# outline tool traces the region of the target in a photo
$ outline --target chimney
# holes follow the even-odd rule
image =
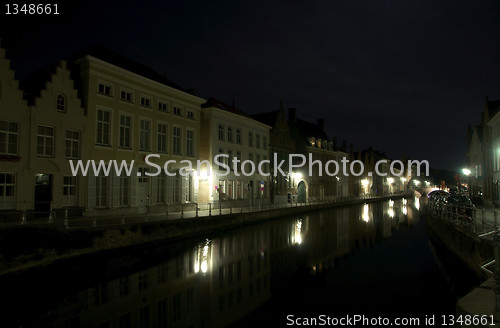
[[[325,120],[322,118],[317,120],[317,124],[321,131],[324,132],[325,130]]]
[[[354,151],[353,148],[353,144],[350,144],[350,154],[352,155]]]
[[[337,139],[335,136],[333,139],[333,148],[334,150],[337,149]]]
[[[293,123],[296,123],[297,121],[297,109],[295,108],[290,108],[288,109],[289,115],[289,121]]]
[[[347,141],[343,140],[341,150],[344,152],[346,152],[347,148],[346,142]]]

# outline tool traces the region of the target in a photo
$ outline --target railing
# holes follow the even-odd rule
[[[426,208],[429,212],[445,220],[463,228],[470,229],[477,237],[492,240],[494,251],[494,258],[489,259],[480,264],[480,269],[494,278],[494,286],[493,290],[495,295],[495,303],[494,318],[496,322],[500,322],[500,233],[498,223],[498,213],[496,209],[487,210],[481,207],[480,211],[475,207],[463,207],[436,202],[430,202]],[[494,266],[493,271],[488,268]]]
[[[122,207],[84,210],[83,208],[67,207],[54,209],[53,203],[21,203],[18,210],[6,210],[0,211],[0,217],[3,221],[0,225],[17,225],[17,224],[34,226],[53,225],[59,225],[67,229],[72,228],[101,227],[169,220],[190,219],[201,217],[221,216],[230,214],[245,213],[320,205],[348,204],[357,201],[381,199],[393,196],[400,197],[409,194],[404,192],[396,192],[389,194],[378,195],[370,194],[358,196],[348,196],[325,200],[312,200],[305,202],[299,202],[297,198],[280,204],[272,203],[266,198],[257,198],[252,201],[246,200],[223,200],[204,204],[196,203],[174,204],[164,204],[159,207],[163,210],[159,213],[157,207],[147,206],[144,214],[130,213],[137,207]],[[101,213],[106,210],[112,215],[102,215]],[[38,208],[46,208],[41,210]]]

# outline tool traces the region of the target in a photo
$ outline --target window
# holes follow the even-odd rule
[[[187,118],[193,120],[195,120],[195,116],[193,111],[187,111]]]
[[[97,114],[97,119],[96,140],[96,144],[101,145],[110,145],[110,133],[111,115],[110,111],[102,109],[98,109]]]
[[[140,129],[139,134],[140,132],[139,139],[139,150],[147,151],[150,150],[150,137],[151,121],[147,120],[140,120]]]
[[[54,157],[54,129],[51,127],[39,125],[37,128],[37,156],[43,156]]]
[[[0,121],[0,154],[5,155],[17,155],[18,143],[18,124],[16,123],[4,121]]]
[[[112,89],[110,85],[103,83],[99,83],[98,86],[98,93],[108,96],[111,96],[111,91]]]
[[[15,173],[0,173],[0,209],[10,209],[15,208]]]
[[[191,130],[187,130],[186,133],[186,155],[189,156],[194,156],[194,131]]]
[[[251,148],[253,145],[253,133],[251,132],[249,132],[248,139],[248,144]]]
[[[131,148],[131,117],[127,115],[120,115],[120,124],[119,147],[124,148]]]
[[[227,140],[229,142],[233,142],[233,131],[231,127],[228,127]]]
[[[162,299],[164,300],[159,301],[157,306],[158,308],[158,327],[167,327],[167,303],[166,299]]]
[[[149,172],[148,168],[143,167],[139,167],[141,168],[138,168],[138,182],[141,183],[147,183],[148,181],[148,176],[149,175],[145,174]]]
[[[139,275],[138,280],[139,280],[139,284],[138,286],[140,291],[145,290],[149,288],[149,276],[147,272]]]
[[[63,198],[68,201],[65,204],[70,205],[67,203],[71,203],[71,201],[76,195],[77,185],[76,176],[64,176],[63,179]]]
[[[168,129],[167,124],[162,123],[158,123],[158,145],[157,143],[158,152],[165,153],[167,153],[168,150],[167,145],[167,135]]]
[[[219,125],[219,130],[218,139],[222,141],[224,140],[224,127],[221,125]]]
[[[141,308],[139,312],[139,327],[142,328],[147,328],[151,327],[150,312],[150,307],[148,306],[144,306],[146,307]]]
[[[66,158],[71,158],[75,159],[79,158],[79,132],[70,130],[66,130],[65,149],[65,154]]]
[[[119,177],[119,205],[121,206],[125,206],[129,205],[129,177],[125,175],[123,175]]]
[[[141,97],[140,102],[140,104],[141,106],[151,108],[151,98],[145,97]]]
[[[256,147],[259,148],[260,148],[260,135],[258,134],[256,134]]]
[[[121,90],[120,97],[121,100],[128,102],[133,102],[133,97],[132,92],[124,90]]]
[[[181,155],[181,128],[177,127],[173,127],[173,154],[180,155]]]
[[[173,298],[173,321],[175,322],[180,320],[181,318],[181,295],[179,294],[175,294]]]
[[[239,129],[237,129],[236,134],[236,142],[237,144],[241,144],[241,130]]]
[[[190,314],[194,312],[194,290],[195,289],[191,288],[187,291],[187,300],[186,305],[187,309],[187,313]]]
[[[182,111],[180,107],[175,106],[174,105],[173,110],[174,115],[178,116],[182,116]]]
[[[165,113],[168,113],[168,105],[167,103],[162,101],[158,101],[158,110]]]
[[[156,203],[159,204],[164,204],[165,202],[165,187],[166,181],[165,172],[161,172],[161,173],[157,178],[157,188]]]
[[[120,278],[119,282],[120,288],[120,292],[119,290],[120,296],[120,297],[124,297],[130,294],[130,283],[128,277],[129,276],[125,276],[121,278]]]
[[[267,150],[268,145],[267,142],[267,138],[265,135],[263,138],[263,149],[266,150]]]
[[[56,107],[57,111],[61,112],[65,112],[66,110],[66,100],[64,95],[60,94],[56,96]]]
[[[106,207],[107,205],[107,193],[108,177],[102,176],[97,176],[96,179],[96,207]]]
[[[132,327],[131,320],[131,313],[126,313],[128,314],[121,315],[119,318],[119,323],[118,327],[121,328],[130,328]]]

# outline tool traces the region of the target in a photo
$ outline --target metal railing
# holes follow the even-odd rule
[[[319,200],[310,200],[306,202],[299,202],[296,197],[287,202],[279,203],[272,203],[266,198],[257,198],[252,201],[246,200],[225,200],[202,204],[198,203],[162,204],[157,207],[147,206],[144,213],[133,213],[138,207],[123,207],[86,209],[71,207],[54,208],[53,203],[21,203],[17,210],[0,210],[0,225],[31,225],[35,226],[52,225],[59,225],[67,229],[72,228],[101,227],[170,220],[191,219],[201,217],[223,216],[225,215],[292,208],[321,205],[347,204],[364,200],[372,200],[403,196],[409,194],[404,192],[394,192],[394,193],[378,195],[370,194],[358,196],[348,196]],[[158,208],[163,209],[158,212]]]

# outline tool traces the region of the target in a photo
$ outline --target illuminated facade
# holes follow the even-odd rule
[[[166,206],[173,206],[173,210],[183,204],[197,203],[197,191],[194,187],[194,176],[183,177],[178,170],[186,164],[179,163],[184,160],[191,162],[192,167],[196,167],[196,160],[199,155],[200,107],[204,100],[182,89],[162,76],[143,66],[106,50],[97,48],[91,49],[75,59],[75,71],[80,80],[88,122],[87,127],[88,141],[85,148],[88,158],[107,161],[114,160],[130,162],[134,160],[134,168],[131,176],[89,176],[87,180],[88,193],[86,207],[92,214],[99,215],[111,214],[114,210],[119,209],[121,213],[140,214],[164,212]],[[167,168],[175,176],[169,176],[164,173],[156,176],[146,176],[155,172],[156,168],[146,164],[145,157],[150,153],[159,154],[159,158],[150,159],[162,170],[169,159],[177,162]]]
[[[258,206],[258,204],[267,204],[269,192],[269,178],[259,174],[257,165],[263,160],[270,161],[269,144],[269,133],[270,127],[253,119],[234,107],[212,98],[202,105],[202,112],[201,139],[200,160],[207,160],[210,165],[210,172],[204,166],[199,178],[200,204],[224,202],[238,206]],[[226,176],[216,176],[227,172],[224,167],[215,163],[214,156],[225,154],[225,158],[221,157],[219,161],[229,166],[230,170]],[[242,169],[246,174],[252,171],[250,163],[245,164],[242,168],[243,161],[254,162],[255,172],[252,176],[241,175]],[[270,164],[266,163],[261,166],[263,173],[269,172]],[[239,158],[239,163],[234,171],[233,158]]]

